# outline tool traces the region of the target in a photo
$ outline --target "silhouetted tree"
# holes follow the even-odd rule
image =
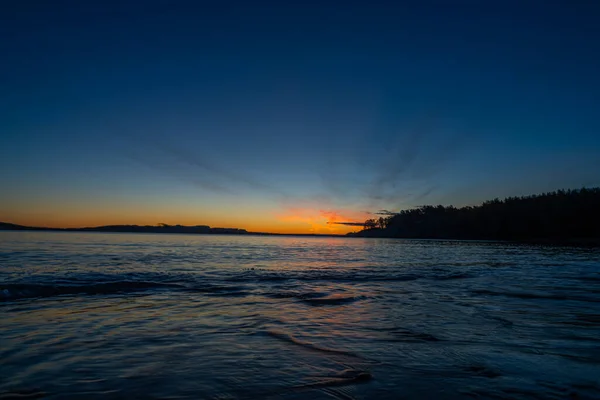
[[[365,230],[372,229],[376,228],[377,224],[377,221],[374,219],[367,219],[364,224],[364,228]]]

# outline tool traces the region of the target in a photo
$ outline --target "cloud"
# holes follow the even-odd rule
[[[387,210],[380,210],[378,211],[373,213],[373,214],[380,215],[391,216],[396,215],[399,213]]]
[[[365,225],[364,222],[345,222],[342,221],[338,222],[328,222],[328,224],[344,225],[349,226],[357,226],[362,227]]]

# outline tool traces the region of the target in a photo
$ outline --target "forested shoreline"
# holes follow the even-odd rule
[[[600,188],[585,188],[573,190],[562,190],[536,195],[489,200],[480,205],[462,207],[425,205],[376,219],[370,219],[364,222],[363,230],[349,234],[349,236],[404,238],[461,239],[536,241],[588,241],[592,243],[600,243]]]

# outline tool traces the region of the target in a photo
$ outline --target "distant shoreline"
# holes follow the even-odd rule
[[[254,232],[230,228],[216,228],[216,232],[182,232],[155,230],[110,230],[103,226],[99,227],[71,228],[32,227],[13,224],[9,224],[0,222],[0,232],[44,232],[67,233],[112,233],[135,234],[169,234],[192,235],[219,235],[264,236],[305,237],[323,237],[346,238],[377,239],[384,239],[414,241],[465,242],[503,243],[517,245],[532,245],[566,247],[570,246],[577,247],[600,247],[600,238],[581,238],[559,239],[538,238],[528,239],[495,239],[473,238],[460,238],[440,237],[436,238],[420,237],[394,237],[374,235],[368,235],[352,233],[345,234],[278,233],[258,232]],[[237,233],[228,232],[229,229],[239,231]]]
[[[213,228],[204,225],[194,226],[172,225],[147,226],[135,225],[114,225],[93,227],[73,228],[37,227],[27,226],[3,222],[0,222],[0,231],[44,232],[65,232],[88,233],[116,233],[171,234],[213,235],[240,235],[263,236],[291,236],[314,237],[348,237],[343,234],[287,233],[251,232],[244,229],[232,228]]]

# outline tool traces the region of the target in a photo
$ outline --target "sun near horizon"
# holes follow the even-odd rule
[[[0,214],[0,221],[25,226],[55,228],[78,228],[114,225],[126,225],[157,226],[161,224],[191,226],[207,225],[213,228],[231,228],[244,229],[250,232],[285,234],[335,234],[344,235],[350,232],[357,231],[359,227],[336,224],[335,222],[361,222],[368,218],[368,213],[355,213],[350,217],[346,217],[334,211],[303,209],[304,210],[294,209],[275,214],[269,218],[257,217],[236,218],[232,217],[222,219],[218,216],[192,217],[179,216],[166,213],[163,218],[158,214],[151,216],[142,215],[133,213],[128,215],[102,214],[82,214],[74,213],[62,215],[57,213],[37,212],[13,212],[12,216]]]

